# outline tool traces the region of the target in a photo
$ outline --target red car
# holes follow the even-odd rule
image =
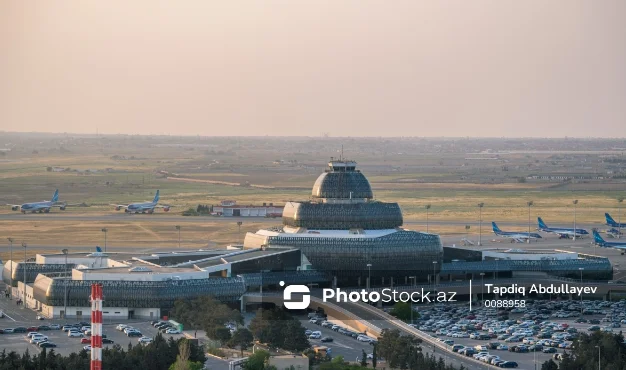
[[[27,332],[31,332],[38,331],[38,326],[30,326],[32,327],[28,327],[26,330]]]
[[[81,344],[91,344],[91,339],[89,338],[82,338],[81,340]]]

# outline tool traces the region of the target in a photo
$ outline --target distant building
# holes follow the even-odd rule
[[[212,214],[219,216],[230,217],[282,217],[283,206],[276,206],[272,203],[264,203],[261,205],[237,205],[235,200],[223,200],[219,205],[213,206],[213,210]]]

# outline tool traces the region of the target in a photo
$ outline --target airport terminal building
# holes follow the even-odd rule
[[[403,215],[398,204],[375,200],[368,179],[356,168],[356,162],[331,160],[326,171],[315,181],[310,201],[288,202],[284,207],[282,225],[246,234],[243,246],[212,250],[181,251],[149,254],[88,252],[76,253],[40,254],[31,262],[8,261],[2,268],[2,280],[11,287],[13,295],[48,318],[68,317],[87,318],[90,314],[89,292],[92,283],[103,283],[104,301],[103,315],[105,319],[140,318],[156,318],[166,315],[176,300],[211,295],[222,301],[243,304],[245,294],[280,290],[279,281],[289,284],[307,284],[322,287],[377,287],[395,285],[441,283],[458,279],[471,279],[482,273],[495,277],[539,276],[577,277],[583,267],[585,278],[609,280],[612,276],[612,267],[608,259],[571,253],[557,252],[543,255],[521,251],[481,251],[473,249],[443,247],[439,235],[403,229]]]

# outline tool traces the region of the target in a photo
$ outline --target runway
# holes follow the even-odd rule
[[[211,223],[229,223],[241,221],[255,222],[282,223],[282,218],[253,217],[225,217],[203,216],[185,216],[165,213],[143,214],[137,214],[117,213],[92,215],[88,214],[55,213],[41,214],[23,214],[17,213],[10,213],[0,214],[0,221],[43,221],[47,220],[60,221],[82,221],[105,222],[128,222],[139,221],[143,223],[150,222],[193,223],[200,223],[204,222]],[[479,226],[479,220],[429,220],[428,225],[447,226],[460,226],[471,225],[473,233]],[[528,223],[520,222],[498,222],[498,226],[513,227],[518,231],[522,232],[527,231]],[[426,224],[426,220],[413,220],[404,220],[404,226],[410,229],[420,227],[420,230],[425,228]],[[578,224],[577,227],[588,229],[595,228],[609,228],[605,225],[599,222],[594,224]],[[482,225],[483,232],[490,232],[491,228],[491,220],[483,220]],[[560,224],[557,226],[573,228],[573,225]],[[532,231],[536,230],[537,224],[531,224]]]

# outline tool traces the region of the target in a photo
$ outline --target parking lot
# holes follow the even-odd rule
[[[333,338],[333,342],[322,342],[321,339],[308,339],[312,346],[325,346],[331,349],[331,355],[334,357],[339,356],[343,356],[345,361],[360,361],[361,359],[363,349],[368,354],[372,353],[372,346],[368,343],[359,341],[356,339],[333,330],[313,323],[310,323],[308,318],[304,317],[300,317],[301,322],[303,327],[312,331],[320,331],[322,335],[321,338],[328,337]],[[341,322],[328,317],[328,321],[341,326],[350,330],[353,330]]]
[[[63,325],[76,323],[80,321],[89,321],[89,318],[60,320],[37,320],[37,312],[15,304],[15,300],[9,300],[2,295],[0,299],[0,311],[4,311],[5,317],[0,319],[0,329],[23,327],[27,328],[35,326],[55,324]],[[113,322],[106,319],[103,328],[103,333],[116,344],[126,347],[130,342],[134,345],[138,343],[138,337],[127,337],[123,332],[115,330],[116,325],[121,323],[135,327],[144,335],[150,337],[156,336],[158,330],[150,325],[149,321],[133,320],[123,320],[119,322]],[[57,345],[55,352],[65,355],[75,352],[79,352],[86,344],[81,344],[81,338],[71,338],[61,330],[46,330],[39,332],[48,337],[50,341]],[[36,345],[28,343],[27,333],[9,333],[0,335],[0,348],[21,353],[27,350],[31,353],[37,353],[42,350]],[[162,334],[166,340],[170,337],[179,338],[181,334],[176,335]],[[104,348],[114,344],[103,344]]]
[[[418,310],[421,316],[420,320],[415,320],[415,327],[441,341],[449,341],[449,350],[467,347],[485,346],[489,356],[497,356],[504,361],[512,361],[518,363],[518,369],[534,369],[535,361],[538,367],[547,360],[572,348],[572,341],[581,333],[590,333],[596,330],[619,332],[621,327],[626,321],[626,302],[586,301],[581,301],[538,301],[530,302],[525,309],[513,309],[505,315],[503,310],[500,315],[494,309],[478,308],[470,312],[466,305],[439,307],[426,307]],[[480,361],[468,356],[466,361],[471,369],[473,364],[481,365]],[[509,347],[521,347],[520,351],[512,351]],[[481,336],[483,339],[468,338],[470,337]]]

